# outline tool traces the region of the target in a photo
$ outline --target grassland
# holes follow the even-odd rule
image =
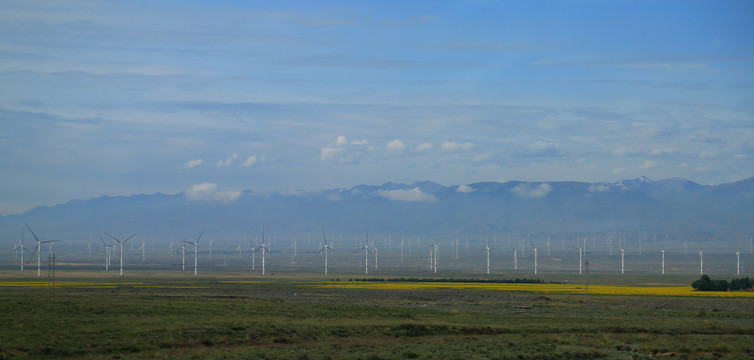
[[[628,293],[615,292],[616,285],[592,284],[587,303],[578,285],[539,284],[367,283],[292,275],[263,277],[239,274],[206,274],[192,279],[158,272],[135,273],[125,280],[88,276],[86,272],[58,272],[55,289],[49,288],[47,280],[20,278],[6,271],[0,272],[0,307],[3,325],[0,329],[0,359],[173,359],[177,358],[242,359],[578,359],[592,358],[623,359],[659,357],[697,359],[754,357],[754,300],[750,297],[720,297],[716,294],[690,296],[673,292],[660,293],[671,286],[633,285]]]

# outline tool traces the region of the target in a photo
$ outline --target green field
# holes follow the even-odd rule
[[[50,359],[55,358],[98,359],[210,358],[215,359],[570,359],[598,358],[621,359],[660,357],[697,359],[754,357],[754,298],[590,295],[587,302],[582,294],[423,288],[383,289],[322,288],[317,285],[329,279],[303,275],[257,276],[241,274],[207,274],[193,279],[159,272],[133,274],[125,280],[93,276],[84,272],[58,272],[54,289],[48,286],[47,279],[30,279],[4,270],[0,275],[0,305],[3,314],[0,335],[0,358]]]

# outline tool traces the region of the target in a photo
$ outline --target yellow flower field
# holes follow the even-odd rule
[[[477,290],[488,291],[509,291],[543,293],[584,294],[584,285],[580,284],[524,284],[502,283],[461,283],[431,282],[326,282],[309,285],[314,287],[349,289],[411,290],[431,289]],[[725,292],[701,292],[695,291],[689,286],[631,286],[609,285],[589,285],[589,294],[600,295],[641,295],[664,296],[692,296],[715,297],[754,297],[754,292],[747,291]]]

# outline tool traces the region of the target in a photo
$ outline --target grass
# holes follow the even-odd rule
[[[694,359],[721,358],[745,358],[754,356],[754,301],[751,297],[731,298],[642,294],[597,294],[599,286],[590,284],[590,299],[585,304],[583,294],[552,290],[552,284],[466,284],[393,288],[363,287],[357,282],[332,282],[298,277],[233,277],[205,275],[192,280],[151,273],[119,282],[111,278],[85,279],[85,273],[61,273],[54,293],[45,282],[14,278],[12,274],[0,274],[1,282],[23,285],[0,287],[0,312],[4,315],[0,331],[0,358],[57,359],[155,359],[196,358],[219,359],[526,359],[640,359],[660,356]],[[540,291],[481,287],[490,285],[541,285]],[[635,286],[648,289],[664,287]]]

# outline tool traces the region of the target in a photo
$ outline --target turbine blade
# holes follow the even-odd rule
[[[137,234],[135,233],[134,233],[125,240],[122,242],[124,243],[131,239],[132,238]]]
[[[119,243],[121,243],[121,241],[116,238],[112,235],[106,232],[105,233],[105,234],[112,238],[114,240]]]
[[[35,239],[39,242],[39,240],[35,233],[31,229],[28,225],[29,224],[25,224],[27,228],[31,232]]]
[[[202,230],[197,239],[196,241],[197,245],[198,243],[206,229],[206,228]]]

